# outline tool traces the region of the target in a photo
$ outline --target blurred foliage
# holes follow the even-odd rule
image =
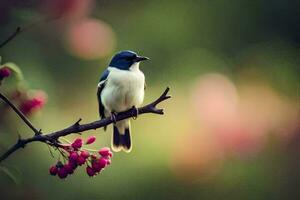
[[[48,102],[43,111],[32,117],[32,121],[45,132],[59,129],[67,126],[81,117],[87,122],[98,118],[96,95],[96,86],[99,78],[114,52],[128,48],[151,58],[151,62],[143,63],[141,67],[146,76],[147,86],[145,102],[149,102],[160,94],[166,86],[170,86],[173,98],[162,105],[167,110],[164,116],[143,115],[133,122],[133,151],[129,154],[115,153],[111,167],[95,178],[87,178],[82,171],[64,181],[48,176],[48,168],[53,162],[46,145],[35,143],[18,152],[1,164],[17,179],[18,185],[5,173],[0,170],[0,183],[3,199],[211,199],[299,199],[300,195],[297,188],[300,182],[298,109],[299,94],[300,52],[299,2],[290,0],[262,1],[233,0],[229,1],[188,0],[160,1],[90,0],[86,1],[76,0],[0,0],[0,41],[4,41],[19,26],[28,28],[0,50],[2,63],[13,62],[21,69],[26,80],[26,87],[45,90],[48,95]],[[1,151],[13,144],[19,133],[26,137],[32,134],[12,112],[6,112],[0,116]],[[96,146],[110,146],[110,128],[105,134],[102,129],[83,134],[99,133]],[[57,14],[64,16],[58,20],[42,21]],[[8,79],[5,83],[9,88],[14,82]]]

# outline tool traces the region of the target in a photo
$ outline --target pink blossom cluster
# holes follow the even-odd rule
[[[50,167],[49,171],[51,175],[55,176],[57,175],[60,179],[64,179],[69,175],[73,174],[78,166],[86,165],[86,172],[88,176],[92,177],[98,174],[106,167],[111,164],[111,158],[113,155],[109,148],[105,147],[100,149],[98,152],[94,153],[89,152],[88,150],[84,150],[83,145],[83,141],[81,138],[77,138],[69,145],[62,145],[62,150],[69,155],[65,157],[65,165],[60,161],[57,162],[56,165]],[[97,139],[93,136],[89,137],[85,143],[87,145],[91,144]]]

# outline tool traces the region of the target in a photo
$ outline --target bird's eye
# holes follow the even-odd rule
[[[137,57],[134,55],[133,56],[125,57],[124,59],[128,61],[131,61]]]

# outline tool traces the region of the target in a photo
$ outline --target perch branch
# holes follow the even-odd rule
[[[69,135],[71,134],[78,133],[90,130],[94,130],[108,125],[114,122],[110,117],[88,123],[84,124],[80,124],[81,118],[76,122],[72,125],[64,129],[50,133],[46,134],[36,134],[32,137],[25,139],[18,138],[20,139],[3,154],[0,157],[0,163],[20,148],[24,148],[28,143],[35,142],[41,142],[49,144],[53,146],[60,146],[58,139],[63,136]],[[139,115],[149,113],[164,115],[163,109],[155,107],[162,102],[172,97],[168,95],[169,89],[170,88],[166,88],[166,89],[160,97],[153,102],[143,107],[138,108]],[[115,118],[117,122],[118,121],[133,117],[135,116],[134,112],[134,108],[133,108],[126,111],[118,113]],[[7,98],[3,99],[3,95],[0,96],[5,102],[11,106],[14,110],[24,121],[26,124],[26,121],[19,115],[20,111],[14,109],[15,107]],[[34,129],[31,130],[38,130],[32,126]]]

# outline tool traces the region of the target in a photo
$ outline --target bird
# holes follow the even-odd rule
[[[128,110],[132,108],[135,111],[133,115],[137,118],[138,112],[137,107],[143,103],[145,86],[145,77],[143,72],[139,68],[140,62],[150,59],[144,56],[140,56],[135,52],[128,50],[124,50],[115,54],[112,58],[108,66],[102,74],[97,89],[97,96],[99,108],[99,114],[101,119],[108,117],[111,117],[113,124],[113,132],[111,145],[112,151],[118,152],[122,150],[128,153],[132,150],[132,145],[130,125],[130,119],[126,119],[116,122],[115,118],[117,113]],[[107,130],[105,126],[103,130]]]

